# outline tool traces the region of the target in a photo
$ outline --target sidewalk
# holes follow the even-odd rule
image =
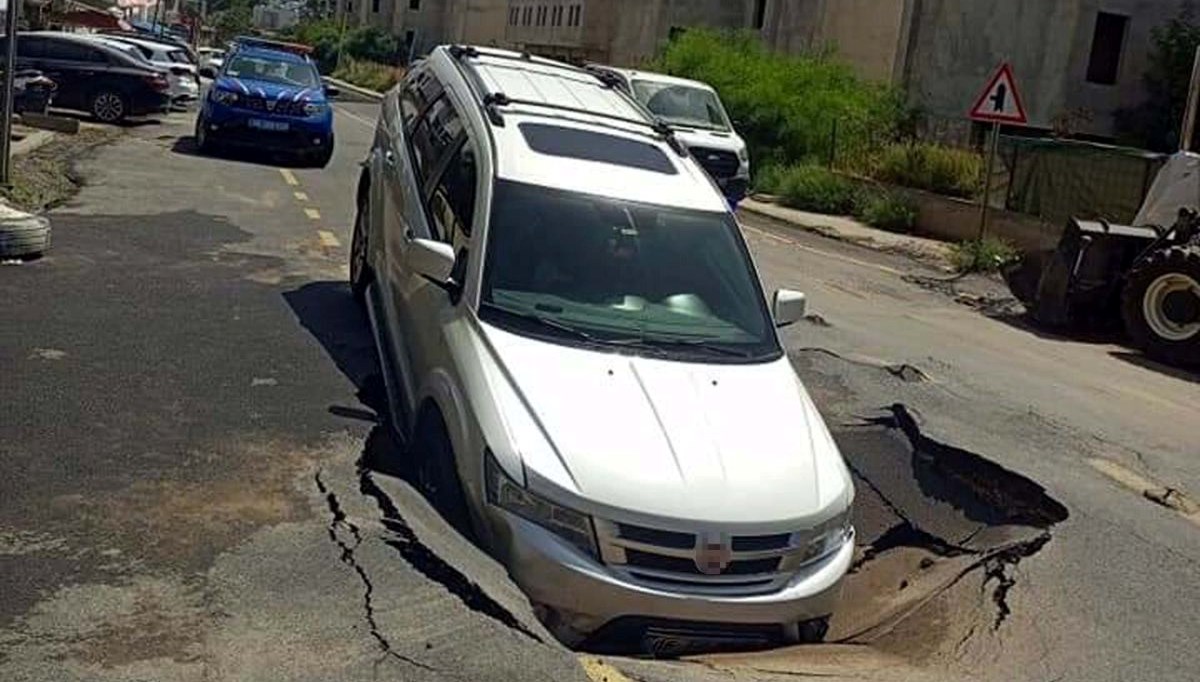
[[[739,209],[758,215],[770,218],[793,227],[876,250],[899,253],[942,267],[947,267],[951,246],[944,242],[917,236],[893,233],[871,227],[850,217],[826,215],[789,208],[748,198],[739,203]]]

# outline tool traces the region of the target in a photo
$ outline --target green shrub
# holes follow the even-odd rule
[[[945,147],[928,143],[892,144],[882,150],[871,172],[874,177],[882,181],[952,196],[971,198],[978,194],[983,173],[984,160],[977,154],[970,151]]]
[[[887,192],[878,192],[866,197],[859,208],[858,215],[863,221],[874,227],[892,232],[907,233],[912,231],[916,223],[918,212],[915,203],[908,197],[899,193]]]
[[[833,121],[838,120],[838,146],[855,143],[861,139],[885,139],[895,131],[904,111],[902,100],[894,88],[869,83],[857,77],[850,66],[825,52],[794,56],[769,51],[754,32],[724,32],[692,27],[669,43],[663,55],[648,68],[705,82],[715,88],[748,144],[756,165],[793,164],[809,158],[829,159]]]
[[[780,164],[769,164],[764,166],[756,168],[754,174],[753,187],[755,191],[771,194],[779,194],[782,188],[784,176],[788,168]]]
[[[341,66],[332,74],[337,78],[362,87],[382,92],[388,90],[403,77],[403,69],[385,64],[359,60],[344,55]]]
[[[858,200],[858,190],[854,183],[820,166],[814,165],[801,165],[788,168],[780,173],[779,187],[778,192],[784,205],[798,209],[828,214],[852,214],[855,210]]]
[[[1019,252],[1007,241],[993,237],[986,237],[982,240],[975,240],[965,241],[952,246],[951,255],[951,263],[961,272],[994,272],[1019,258]]]

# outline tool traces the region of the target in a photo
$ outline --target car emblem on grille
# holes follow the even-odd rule
[[[267,111],[274,111],[276,107],[277,102],[275,101],[269,100],[265,102]]]
[[[694,561],[697,569],[704,575],[720,575],[731,563],[733,554],[730,540],[727,536],[716,533],[702,534],[698,537],[698,542]]]

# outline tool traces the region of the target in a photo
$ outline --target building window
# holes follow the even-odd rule
[[[1086,78],[1088,82],[1104,85],[1116,85],[1126,38],[1129,20],[1129,16],[1098,12]]]
[[[523,25],[528,26],[531,24],[532,12],[532,6],[525,6],[523,14]]]
[[[562,26],[562,5],[555,5],[552,11],[552,24],[555,26]]]
[[[372,13],[378,13],[380,10],[380,0],[371,0],[372,4],[371,5],[371,9]]]
[[[421,0],[409,0],[409,5],[408,3],[409,10],[414,11],[419,11],[421,6]]]
[[[519,12],[519,8],[514,7],[510,8],[509,17],[509,25],[514,26],[518,24]]]
[[[753,25],[755,29],[764,29],[766,12],[767,0],[756,0],[754,10]]]

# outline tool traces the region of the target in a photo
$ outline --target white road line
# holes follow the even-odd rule
[[[350,112],[343,108],[337,107],[336,111],[372,129],[375,127],[375,123],[356,114]]]
[[[901,277],[908,273],[890,267],[865,261],[848,256],[807,246],[800,243],[739,222],[742,228],[747,231],[779,243],[785,243],[797,249],[827,257],[833,259]]]
[[[279,169],[279,171],[286,183],[290,186],[299,186],[299,181],[291,170],[283,168]]]
[[[340,246],[340,242],[332,232],[323,230],[319,230],[317,233],[319,239],[322,246],[328,248],[336,248]]]
[[[300,191],[296,191],[294,194],[295,199],[301,202],[308,202],[310,197],[304,192]]]
[[[318,209],[307,207],[303,209],[307,217],[312,220],[321,220],[321,215]]]

